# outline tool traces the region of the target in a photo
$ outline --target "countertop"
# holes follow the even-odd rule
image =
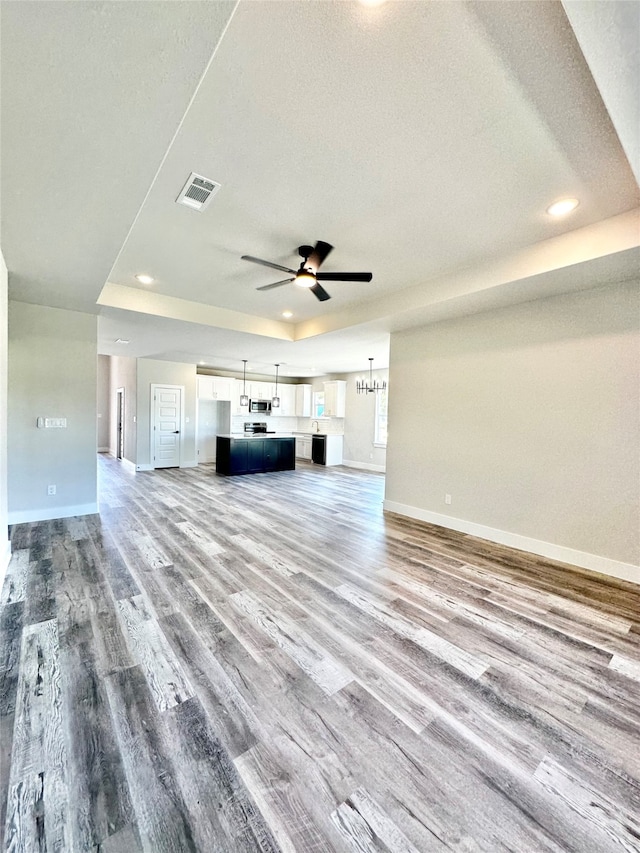
[[[271,439],[274,438],[294,438],[292,433],[277,433],[264,433],[248,434],[242,433],[222,434],[218,434],[218,437],[239,440]]]
[[[343,437],[344,433],[329,432],[301,431],[295,431],[291,434],[294,436],[318,436],[329,437],[334,436]]]

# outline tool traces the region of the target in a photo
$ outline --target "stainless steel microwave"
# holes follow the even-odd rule
[[[272,405],[270,400],[255,400],[251,399],[249,403],[249,412],[252,413],[271,414]]]

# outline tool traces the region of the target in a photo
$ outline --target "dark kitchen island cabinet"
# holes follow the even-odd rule
[[[236,437],[225,435],[218,435],[216,442],[216,473],[224,475],[231,475],[290,470],[295,469],[295,439],[291,437],[271,437],[267,438],[257,437]]]

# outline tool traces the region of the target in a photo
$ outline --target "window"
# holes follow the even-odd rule
[[[375,393],[375,429],[374,444],[387,447],[387,411],[388,389]]]
[[[314,401],[313,409],[315,418],[324,417],[324,399],[325,397],[324,392],[315,392],[313,397]]]

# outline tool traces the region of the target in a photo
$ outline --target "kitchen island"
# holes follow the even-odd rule
[[[216,439],[216,474],[233,475],[290,470],[295,470],[295,438],[290,435],[268,434],[245,435],[239,434],[219,434]]]

